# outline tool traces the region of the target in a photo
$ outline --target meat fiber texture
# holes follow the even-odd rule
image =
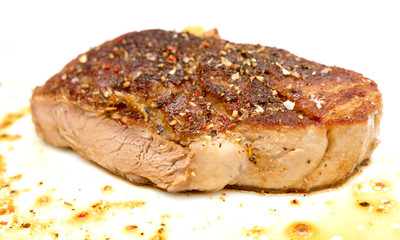
[[[361,74],[337,67],[330,67],[298,57],[282,49],[250,44],[237,44],[221,39],[215,34],[196,36],[189,33],[158,30],[128,33],[79,55],[45,83],[34,90],[31,100],[32,117],[39,137],[56,146],[72,148],[83,157],[137,184],[151,184],[170,192],[195,191],[217,191],[227,186],[250,189],[260,189],[279,192],[304,192],[340,184],[353,173],[363,161],[369,159],[378,142],[379,123],[382,112],[382,99],[376,84]]]

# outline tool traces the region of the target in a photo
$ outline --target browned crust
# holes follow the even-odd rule
[[[260,45],[240,44],[213,38],[201,38],[190,34],[159,30],[150,30],[139,32],[129,33],[107,42],[79,56],[64,67],[62,71],[49,79],[45,85],[35,89],[34,94],[48,94],[56,98],[63,98],[88,110],[97,111],[110,117],[125,125],[144,124],[168,139],[180,141],[201,134],[213,134],[231,129],[242,123],[247,124],[255,124],[271,128],[286,125],[298,127],[310,124],[325,125],[343,124],[364,121],[371,115],[381,111],[381,96],[375,83],[358,73],[336,67],[330,67],[300,58],[284,50]],[[288,100],[296,104],[292,111],[283,104]]]

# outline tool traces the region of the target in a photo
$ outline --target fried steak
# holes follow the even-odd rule
[[[324,65],[298,57],[282,49],[250,44],[239,44],[218,38],[215,34],[201,37],[189,33],[158,30],[148,30],[126,34],[83,53],[69,63],[43,85],[34,90],[31,100],[32,115],[38,136],[56,146],[72,148],[83,157],[137,184],[151,184],[171,192],[196,190],[201,191],[216,191],[228,185],[240,188],[251,188],[282,192],[295,191],[308,191],[338,184],[351,175],[360,163],[370,157],[378,142],[379,123],[382,112],[382,99],[376,83],[360,74],[349,70]]]

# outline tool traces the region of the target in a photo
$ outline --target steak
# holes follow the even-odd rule
[[[194,191],[216,191],[228,186],[283,192],[296,191],[305,192],[339,184],[351,175],[363,161],[369,159],[378,142],[377,138],[382,110],[382,99],[376,83],[360,74],[343,68],[327,66],[298,57],[282,49],[250,44],[238,44],[221,39],[215,34],[196,36],[189,33],[158,30],[148,30],[125,34],[79,55],[45,83],[35,89],[31,98],[32,117],[39,137],[56,146],[71,148],[83,157],[137,184],[151,184],[171,192]]]

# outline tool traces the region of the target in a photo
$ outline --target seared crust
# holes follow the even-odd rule
[[[212,38],[202,38],[186,33],[181,33],[159,30],[150,30],[141,32],[128,33],[91,50],[72,61],[59,73],[54,76],[43,86],[35,90],[34,94],[49,94],[57,98],[64,98],[88,110],[93,110],[117,120],[122,124],[130,125],[138,121],[163,135],[167,139],[184,143],[196,136],[207,134],[214,135],[233,128],[240,124],[260,124],[269,127],[286,125],[299,127],[311,124],[320,124],[351,123],[366,120],[370,113],[381,112],[381,96],[374,82],[357,73],[336,67],[330,67],[300,58],[282,49],[248,44],[237,44],[224,40]],[[294,105],[294,110],[289,110]]]

